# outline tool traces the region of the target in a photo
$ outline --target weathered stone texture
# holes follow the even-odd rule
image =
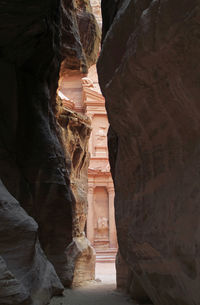
[[[87,73],[89,67],[96,63],[98,56],[99,52],[100,40],[100,30],[96,20],[92,12],[92,9],[89,0],[81,0],[67,1],[62,0],[62,25],[61,29],[62,51],[63,59],[61,69],[61,75],[65,74],[68,69],[77,70],[83,73]]]
[[[65,284],[68,286],[76,286],[84,284],[84,282],[96,279],[95,278],[95,253],[89,242],[85,236],[85,230],[88,206],[87,198],[88,182],[88,174],[87,176],[89,161],[88,141],[91,131],[91,122],[88,117],[65,108],[61,107],[58,117],[58,121],[62,128],[62,137],[64,146],[66,150],[66,159],[67,163],[71,164],[70,181],[73,194],[75,199],[72,206],[73,229],[72,233],[73,237],[72,243],[67,247],[66,252],[68,263],[68,265],[65,271],[66,276],[66,280]]]
[[[59,294],[62,292],[63,288],[58,278],[52,265],[47,260],[43,252],[40,247],[38,239],[38,226],[34,220],[21,208],[19,204],[9,193],[0,180],[0,191],[1,195],[0,204],[0,224],[1,222],[0,231],[0,304],[4,305],[27,304],[33,303],[34,305],[45,304],[52,294]]]
[[[64,146],[66,150],[66,159],[67,163],[71,165],[70,176],[70,182],[71,186],[75,199],[75,206],[73,206],[73,231],[72,236],[77,237],[82,236],[83,232],[84,232],[87,212],[87,187],[88,189],[87,180],[88,182],[87,174],[89,162],[88,141],[90,136],[91,130],[91,122],[88,117],[70,110],[63,107],[60,112],[58,117],[58,121],[62,128],[62,137]]]
[[[21,304],[26,299],[28,304],[45,305],[54,293],[62,292],[63,288],[53,267],[42,252],[40,244],[48,257],[57,269],[60,264],[60,257],[65,257],[64,250],[70,242],[72,229],[71,218],[71,192],[65,169],[66,168],[63,151],[58,138],[58,133],[54,116],[55,100],[60,61],[59,54],[60,44],[58,40],[59,34],[59,1],[52,1],[48,3],[44,1],[18,1],[17,6],[15,1],[0,1],[0,38],[1,44],[0,67],[0,87],[1,93],[0,102],[0,176],[5,186],[0,191],[1,246],[0,253],[4,261],[5,267],[13,279],[10,284],[9,292],[5,284],[1,288],[1,304]],[[25,211],[36,220],[36,222],[24,212]],[[66,264],[66,259],[63,259],[62,265]],[[12,297],[16,293],[19,297]]]
[[[130,294],[133,299],[142,304],[147,304],[149,305],[151,302],[148,297],[140,283],[140,282],[136,274],[132,272],[131,268],[130,267],[125,260],[124,260],[119,251],[118,251],[115,264],[116,264],[116,271],[117,289],[120,290],[125,291],[125,292]]]
[[[76,287],[85,285],[89,283],[94,280],[95,280],[95,267],[96,257],[94,248],[91,245],[88,239],[83,235],[80,237],[74,237],[72,242],[68,247],[66,252],[68,259],[68,263],[66,271],[68,282],[65,284],[72,287]]]
[[[115,187],[116,222],[117,226],[119,247],[123,258],[133,273],[134,279],[138,279],[145,292],[155,305],[196,305],[200,303],[200,292],[199,288],[200,272],[200,236],[199,218],[200,212],[199,203],[200,197],[199,178],[199,157],[200,151],[199,140],[200,136],[199,77],[200,71],[199,67],[200,33],[199,21],[200,17],[200,2],[194,0],[176,1],[167,0],[153,1],[149,0],[135,1],[127,0],[120,3],[116,1],[113,5],[107,1],[102,2],[104,24],[103,31],[105,39],[98,64],[98,70],[101,88],[106,99],[106,105],[111,126],[109,145],[111,164]],[[114,12],[113,16],[109,15],[109,11]]]
[[[56,96],[61,61],[66,57],[69,63],[77,58],[76,68],[80,69],[80,63],[84,54],[76,19],[76,14],[72,1],[61,1],[56,0],[46,1],[12,1],[0,1],[0,80],[0,177],[5,187],[0,188],[0,201],[2,208],[0,209],[1,237],[0,244],[1,268],[0,279],[0,301],[1,305],[13,304],[18,305],[24,303],[38,305],[46,304],[53,294],[61,293],[63,289],[61,282],[66,283],[65,272],[68,262],[66,252],[67,247],[72,241],[72,206],[75,200],[70,186],[70,172],[71,164],[65,162],[65,152],[62,145],[60,129],[55,117],[57,111]],[[93,53],[93,44],[88,57]],[[7,278],[14,279],[7,283]]]
[[[102,22],[101,7],[101,0],[90,0],[90,2],[92,9],[94,15],[97,21],[100,28],[101,30],[102,26]]]
[[[116,257],[115,265],[116,267],[116,273],[117,289],[128,290],[129,284],[129,279],[130,269],[129,267],[122,257],[119,251],[118,250]]]

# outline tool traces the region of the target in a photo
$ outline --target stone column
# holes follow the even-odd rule
[[[117,248],[117,239],[116,230],[115,219],[114,202],[114,187],[110,187],[108,188],[109,198],[109,242],[110,248]]]
[[[94,190],[93,186],[89,186],[88,189],[88,207],[87,224],[87,237],[91,243],[92,245],[94,242],[94,211],[93,204]]]
[[[88,148],[91,155],[92,158],[93,152],[93,130],[92,130],[89,140]],[[93,115],[94,116],[92,113],[88,112],[88,108],[86,114],[90,119],[91,121],[91,127],[93,127],[92,123],[93,119]]]

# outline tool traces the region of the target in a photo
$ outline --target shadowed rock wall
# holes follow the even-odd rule
[[[55,293],[55,286],[57,292],[61,293],[62,287],[53,267],[42,252],[40,245],[54,265],[58,270],[63,257],[62,265],[66,263],[64,256],[64,251],[71,239],[71,191],[69,187],[69,180],[66,174],[63,150],[58,139],[58,131],[53,113],[55,106],[55,97],[60,64],[59,45],[59,34],[60,12],[59,1],[51,1],[50,3],[34,1],[18,1],[17,6],[15,1],[0,1],[0,38],[1,44],[0,67],[1,80],[0,85],[1,95],[0,102],[0,175],[4,184],[1,188],[0,197],[1,207],[0,211],[1,235],[1,245],[0,254],[3,258],[6,274],[11,274],[12,279],[9,290],[5,281],[0,290],[1,304],[22,304],[22,300],[28,300],[26,304],[46,304],[51,295]],[[25,211],[36,220],[35,221],[25,213]],[[40,297],[37,293],[40,288]]]
[[[41,304],[45,304],[51,295],[59,294],[62,292],[63,288],[58,278],[52,265],[47,260],[40,246],[38,239],[38,226],[34,220],[24,211],[16,200],[10,195],[1,181],[0,188],[1,195],[0,204],[0,221],[1,219],[0,233],[0,304],[4,305],[7,304],[32,304],[36,305]]]
[[[153,1],[149,0],[135,1],[102,1],[104,43],[98,64],[98,70],[101,88],[106,99],[106,105],[111,126],[109,133],[109,144],[110,160],[115,187],[116,222],[120,252],[131,271],[133,284],[131,288],[133,297],[142,303],[150,299],[154,305],[196,305],[200,303],[200,291],[198,287],[200,279],[200,208],[199,204],[200,196],[199,179],[200,139],[199,75],[200,25],[200,2],[193,0],[176,1],[168,0]]]
[[[65,270],[68,264],[66,249],[72,240],[72,206],[74,198],[70,185],[70,171],[71,165],[65,161],[65,152],[62,145],[60,129],[55,117],[57,111],[56,102],[56,92],[60,69],[60,63],[67,57],[69,62],[77,58],[77,64],[71,68],[80,69],[82,60],[85,64],[85,69],[87,69],[86,55],[80,37],[80,30],[77,25],[76,17],[72,12],[74,6],[71,1],[62,0],[38,1],[14,1],[0,1],[0,80],[0,177],[3,183],[0,187],[0,305],[13,304],[17,305],[28,304],[41,305],[46,304],[51,296],[62,292],[63,288],[60,279],[64,284],[66,280]]]
[[[63,57],[62,65],[61,67],[60,76],[66,73],[67,69],[77,70],[83,73],[87,74],[89,67],[96,63],[98,56],[99,52],[100,40],[100,30],[96,20],[92,12],[92,9],[89,0],[79,0],[69,1],[63,0],[61,3],[62,7],[61,14],[62,14],[61,31],[61,38],[62,44],[61,53]]]

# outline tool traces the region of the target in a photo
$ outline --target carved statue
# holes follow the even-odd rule
[[[99,231],[103,230],[108,229],[108,219],[105,217],[99,217],[97,223],[97,227],[98,231]]]
[[[106,132],[106,127],[100,127],[98,131],[97,131],[95,135],[96,141],[96,146],[106,146],[106,136],[107,130]]]

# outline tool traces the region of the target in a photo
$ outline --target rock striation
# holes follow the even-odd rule
[[[115,186],[115,194],[116,222],[120,252],[132,275],[131,291],[134,298],[141,303],[152,301],[154,305],[196,305],[200,303],[200,292],[198,288],[200,277],[200,244],[199,223],[200,208],[199,167],[198,169],[200,151],[199,138],[200,138],[199,77],[200,70],[198,65],[200,44],[199,37],[200,3],[195,0],[185,0],[181,2],[168,0],[153,1],[149,0],[134,1],[127,0],[123,1],[102,1],[103,23],[103,44],[98,66],[98,70],[101,88],[105,97],[110,125],[109,138],[109,148],[111,168]]]

